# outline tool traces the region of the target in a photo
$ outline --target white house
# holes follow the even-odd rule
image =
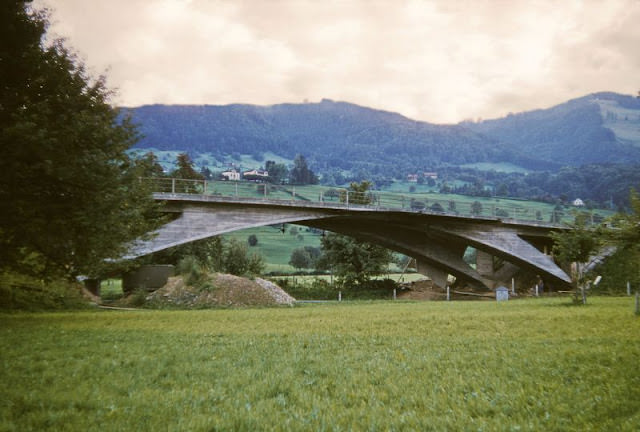
[[[585,205],[583,201],[579,198],[576,198],[572,203],[573,206],[579,207],[583,207]]]
[[[265,178],[269,176],[268,172],[266,171],[254,169],[252,170],[243,172],[243,176],[245,177],[250,176],[264,177]]]
[[[238,172],[234,167],[230,170],[222,172],[222,176],[226,178],[226,180],[235,181],[241,180],[240,179],[240,172]]]

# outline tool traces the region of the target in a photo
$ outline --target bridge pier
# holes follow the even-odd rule
[[[485,281],[485,285],[492,290],[497,288],[500,286],[508,286],[511,280],[521,269],[517,266],[509,262],[481,250],[476,250],[476,269],[481,276]]]
[[[448,285],[448,281],[449,273],[433,265],[431,265],[423,261],[417,260],[417,271],[421,274],[430,278],[435,285],[440,288],[444,289]]]

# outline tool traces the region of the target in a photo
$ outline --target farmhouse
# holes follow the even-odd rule
[[[418,175],[416,174],[408,174],[407,176],[407,180],[408,182],[412,182],[416,183],[418,180]]]
[[[225,171],[221,173],[221,176],[230,181],[236,181],[240,180],[240,172],[239,172],[234,168],[230,169],[232,170]]]
[[[243,176],[246,177],[260,177],[265,178],[269,176],[268,172],[262,170],[254,169],[252,170],[243,172]]]
[[[579,198],[576,198],[572,203],[573,206],[579,207],[583,207],[585,205],[583,201]]]

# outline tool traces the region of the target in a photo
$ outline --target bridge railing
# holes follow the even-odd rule
[[[140,180],[150,185],[153,192],[177,194],[199,194],[226,198],[260,200],[282,202],[296,202],[301,205],[330,206],[334,207],[339,206],[347,208],[369,208],[464,216],[468,217],[493,218],[544,224],[559,224],[572,219],[569,212],[558,212],[551,210],[547,206],[531,202],[527,205],[520,205],[511,201],[495,198],[470,197],[466,199],[454,199],[450,196],[436,197],[417,194],[405,194],[372,190],[365,193],[357,192],[342,188],[319,186],[298,187],[291,185],[277,185],[266,183],[246,181],[219,181],[166,178],[144,178]]]

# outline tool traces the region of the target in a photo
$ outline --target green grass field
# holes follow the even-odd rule
[[[387,302],[330,304],[288,308],[196,311],[101,311],[0,314],[0,431],[129,430],[154,431],[272,430],[561,431],[637,431],[640,427],[640,320],[633,315],[632,298],[590,298],[587,307],[568,307],[566,298],[502,302]]]
[[[288,264],[294,249],[307,246],[320,247],[321,235],[310,231],[307,227],[295,225],[285,224],[285,232],[281,232],[281,226],[276,227],[266,226],[237,231],[224,235],[225,238],[233,238],[246,243],[249,236],[254,234],[258,240],[257,246],[249,247],[249,252],[259,254],[264,258],[265,264],[265,273],[291,273],[297,270]],[[292,234],[292,227],[297,234]]]

